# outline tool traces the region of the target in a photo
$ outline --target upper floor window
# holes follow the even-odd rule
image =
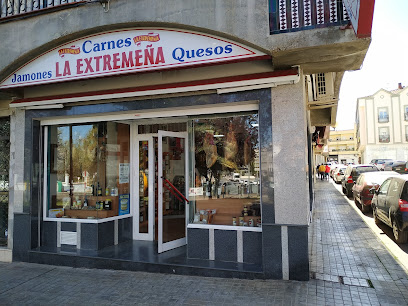
[[[408,105],[405,105],[404,108],[404,120],[407,121],[408,121]]]
[[[380,127],[379,130],[379,142],[384,143],[388,143],[390,142],[390,138],[389,129],[388,127]]]
[[[405,128],[405,134],[406,140],[408,143],[408,125],[406,125]]]
[[[389,118],[388,109],[387,107],[381,107],[383,108],[378,108],[378,122],[381,123],[389,122]]]

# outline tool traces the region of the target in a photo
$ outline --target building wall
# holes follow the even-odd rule
[[[298,224],[307,225],[308,205],[305,205],[308,193],[307,182],[307,177],[301,174],[306,173],[307,161],[306,112],[303,93],[302,83],[300,82],[294,86],[280,86],[272,90],[272,119],[273,141],[273,162],[275,197],[276,216],[275,221],[278,224]]]
[[[359,154],[357,150],[357,144],[356,129],[351,130],[333,131],[330,132],[330,136],[328,144],[328,148],[330,156],[334,158],[340,163],[344,162],[345,163],[358,163],[359,158]]]
[[[1,43],[0,48],[0,80],[30,59],[58,45],[76,38],[98,32],[127,27],[155,26],[166,27],[186,28],[212,34],[218,34],[266,50],[274,52],[280,59],[281,67],[288,67],[295,64],[312,63],[309,67],[330,64],[325,68],[334,71],[343,71],[349,69],[356,69],[360,66],[369,45],[370,39],[357,39],[352,29],[339,30],[340,27],[322,28],[306,31],[293,32],[288,35],[270,35],[269,20],[269,9],[268,0],[235,1],[225,0],[186,0],[122,0],[120,1],[111,1],[109,11],[105,12],[99,1],[85,2],[77,6],[50,13],[45,15],[37,14],[7,22],[1,24],[0,39]],[[316,52],[321,53],[325,60],[316,65]],[[296,54],[290,51],[294,49],[302,50]],[[32,28],[41,29],[41,31],[27,31]],[[316,50],[323,45],[326,46],[320,50]],[[345,56],[351,52],[354,56]],[[342,68],[347,65],[347,69]]]
[[[405,114],[408,106],[408,88],[393,91],[387,91],[382,89],[373,95],[368,97],[358,99],[357,109],[358,113],[359,134],[360,144],[359,151],[361,152],[363,161],[368,162],[375,158],[387,158],[399,160],[408,160],[407,150],[408,140],[408,119]],[[380,122],[384,116],[381,116],[381,110],[387,110],[388,118],[388,122]],[[381,138],[380,134],[385,131],[389,131],[389,138],[385,137]]]

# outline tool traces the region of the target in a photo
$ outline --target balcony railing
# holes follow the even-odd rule
[[[379,142],[382,143],[389,143],[390,141],[390,136],[388,135],[380,135],[379,138]]]
[[[0,20],[7,17],[16,16],[46,9],[63,8],[62,6],[68,6],[73,3],[87,2],[83,0],[0,0]]]
[[[270,24],[270,33],[274,34],[297,31],[346,24],[350,21],[349,17],[342,0],[269,0]]]

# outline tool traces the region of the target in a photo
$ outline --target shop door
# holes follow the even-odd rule
[[[186,245],[186,229],[188,218],[188,201],[187,197],[188,183],[188,160],[188,155],[185,150],[188,148],[187,141],[187,133],[183,132],[176,132],[158,131],[158,228],[158,252],[161,253],[171,249]]]
[[[134,215],[134,239],[139,240],[146,240],[153,241],[154,239],[155,225],[155,181],[156,177],[155,168],[155,140],[153,136],[149,135],[138,135],[136,138],[136,150],[135,158],[137,167],[134,193],[136,196]]]

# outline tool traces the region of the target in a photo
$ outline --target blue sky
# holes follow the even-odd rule
[[[357,98],[367,96],[373,94],[382,88],[389,90],[396,89],[401,82],[403,86],[408,86],[408,0],[376,0],[375,5],[372,32],[372,41],[362,66],[360,70],[345,73],[340,90],[340,96],[337,115],[337,130],[351,129],[354,127],[356,103]]]

